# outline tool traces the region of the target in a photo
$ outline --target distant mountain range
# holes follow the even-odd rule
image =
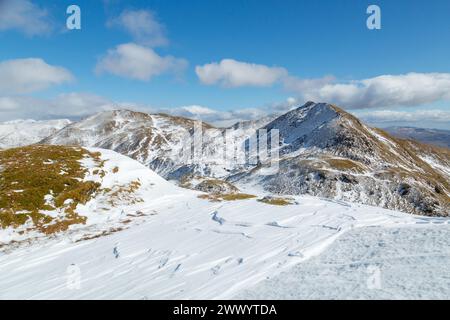
[[[450,148],[450,130],[443,130],[422,128],[408,127],[390,127],[383,129],[391,134],[399,138],[416,140],[424,143],[433,144],[438,146]]]
[[[39,142],[39,141],[61,129],[72,122],[66,119],[62,119],[60,120],[49,120],[45,121],[25,120],[18,120],[0,123],[0,149],[3,149],[13,147],[23,146]]]
[[[81,121],[72,123],[42,139],[41,144],[73,145],[111,149],[139,161],[165,178],[177,180],[189,186],[189,180],[212,178],[233,184],[239,189],[258,188],[271,193],[289,195],[307,194],[337,200],[344,200],[418,214],[447,216],[450,211],[449,183],[450,179],[450,149],[397,138],[382,130],[369,127],[350,114],[331,104],[309,102],[276,118],[240,123],[232,126],[233,131],[202,124],[204,161],[193,163],[178,155],[186,140],[186,132],[193,134],[194,120],[162,114],[149,114],[124,110],[101,112]],[[232,160],[215,161],[223,151],[224,146],[223,137],[230,132],[237,141],[247,144],[254,129],[272,130],[277,129],[280,135],[278,170],[272,170],[271,163],[262,161],[244,164]]]

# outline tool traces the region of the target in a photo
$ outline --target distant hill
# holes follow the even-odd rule
[[[450,148],[450,130],[429,129],[425,128],[405,127],[398,127],[390,127],[383,129],[391,134],[397,137],[405,139],[411,139],[419,141],[424,143],[433,144],[438,146]]]
[[[24,146],[39,142],[41,140],[63,128],[71,123],[71,121],[64,119],[59,119],[57,120],[46,120],[42,121],[30,120],[19,120],[4,122],[0,123],[0,149],[4,149],[14,147]]]

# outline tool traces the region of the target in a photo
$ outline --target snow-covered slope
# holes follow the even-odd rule
[[[425,221],[419,224],[387,228],[383,227],[371,227],[355,229],[341,237],[320,255],[297,265],[291,269],[238,294],[235,298],[256,300],[261,299],[383,299],[439,299],[448,300],[450,296],[450,227],[449,220],[437,220],[432,223]]]
[[[144,166],[129,158],[108,150],[90,149],[81,162],[86,171],[84,181],[98,182],[99,187],[86,203],[79,203],[75,209],[76,213],[87,218],[84,223],[70,225],[68,229],[50,234],[39,234],[35,231],[20,233],[12,227],[0,230],[0,238],[3,244],[0,248],[0,299],[75,299],[120,299],[154,299],[229,298],[267,278],[274,276],[298,263],[318,254],[345,232],[364,226],[392,226],[418,223],[433,220],[378,208],[305,196],[295,196],[288,205],[275,205],[262,202],[258,198],[229,201],[210,201],[199,196],[200,192],[179,188],[166,181]],[[46,160],[45,165],[55,162]]]
[[[64,119],[58,120],[49,120],[45,121],[27,120],[18,120],[0,123],[0,149],[23,146],[39,142],[41,140],[53,134],[71,123],[70,120]]]
[[[272,121],[277,118],[276,114],[271,116],[267,116],[259,119],[253,120],[240,121],[231,126],[230,129],[238,130],[251,131],[259,129],[265,126]]]

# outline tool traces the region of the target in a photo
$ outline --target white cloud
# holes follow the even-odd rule
[[[260,122],[263,123],[268,119],[270,119],[277,115],[280,115],[299,106],[303,103],[294,97],[288,97],[285,101],[252,108],[245,108],[225,111],[213,109],[208,107],[196,105],[185,106],[157,111],[160,112],[196,119],[209,123],[217,127],[227,127],[241,121],[258,120],[264,120]]]
[[[333,82],[336,79],[332,76],[326,76],[321,78],[313,79],[304,79],[292,76],[288,76],[283,79],[283,84],[285,89],[289,91],[303,93],[313,91],[326,85]]]
[[[165,27],[159,23],[152,11],[146,10],[125,10],[117,17],[111,20],[106,24],[109,26],[118,26],[124,29],[131,34],[134,40],[139,43],[145,45],[152,47],[168,45],[169,42],[166,36]]]
[[[29,36],[48,34],[52,28],[47,10],[40,8],[32,2],[28,0],[0,0],[0,31],[15,30],[22,32]]]
[[[337,104],[349,109],[354,108],[373,108],[403,106],[416,106],[443,100],[450,100],[450,74],[444,73],[409,73],[400,75],[384,75],[367,79],[352,81],[348,83],[332,83],[318,84],[307,89],[298,91],[306,100],[323,101]]]
[[[217,84],[227,87],[256,86],[259,87],[265,87],[273,85],[288,74],[286,69],[278,67],[269,67],[264,65],[242,62],[231,59],[224,59],[218,63],[215,62],[201,66],[196,66],[195,71],[201,82],[207,85],[212,85]]]
[[[117,109],[128,109],[152,113],[164,113],[196,119],[209,123],[217,127],[228,127],[240,121],[264,119],[259,123],[263,124],[275,116],[286,112],[303,104],[303,101],[297,98],[289,97],[283,102],[265,105],[260,107],[231,110],[219,110],[199,105],[190,105],[172,108],[159,108],[144,104],[138,104],[130,102],[114,102],[106,98],[93,94],[72,92],[74,93],[61,94],[52,99],[45,99],[26,96],[0,96],[0,121],[12,120],[20,118],[46,119],[53,118],[66,118],[77,119],[101,111]],[[354,110],[353,113],[359,118],[364,121],[381,127],[393,125],[414,125],[419,126],[447,128],[450,123],[450,109],[421,110],[390,110],[386,109],[378,110]]]
[[[20,108],[20,104],[17,98],[7,97],[0,97],[0,112],[11,112],[16,110]]]
[[[0,121],[19,119],[19,118],[26,119],[30,118],[37,119],[60,118],[77,118],[89,115],[100,111],[118,109],[118,105],[103,97],[87,93],[70,93],[59,95],[52,99],[45,99],[26,96],[6,96],[0,97]]]
[[[288,105],[293,105],[297,103],[297,99],[294,97],[288,97],[286,101]]]
[[[285,90],[296,93],[302,100],[308,100],[333,103],[348,109],[375,108],[385,107],[416,106],[427,104],[439,101],[450,100],[450,73],[411,73],[396,75],[385,75],[359,80],[340,82],[330,75],[313,79],[301,78],[290,75],[285,68],[274,67],[237,61],[232,59],[224,59],[224,60],[196,67],[196,74],[202,83],[208,85],[220,85],[224,87],[230,87],[253,86],[266,87],[281,83]]]
[[[138,104],[131,102],[114,102],[104,97],[93,94],[73,92],[74,93],[61,94],[51,99],[45,99],[27,96],[0,96],[0,121],[5,121],[19,119],[40,119],[63,118],[78,119],[101,111],[119,109],[127,109],[151,113],[165,113],[173,115],[186,117],[203,121],[219,127],[229,126],[239,121],[250,120],[255,120],[267,115],[267,110],[262,108],[254,108],[226,111],[217,110],[203,106],[197,105],[193,105],[170,108],[159,108],[143,104]]]
[[[117,109],[117,105],[108,99],[94,94],[73,92],[74,93],[67,93],[58,95],[51,103],[51,109],[50,111],[52,116],[62,116],[77,117],[89,115],[99,111]]]
[[[185,106],[174,108],[159,110],[158,111],[174,115],[200,120],[218,127],[227,127],[232,125],[239,121],[252,120],[256,120],[261,118],[267,116],[267,111],[261,108],[250,108],[235,110],[225,111],[217,110],[202,106],[194,105],[189,106]]]
[[[68,82],[74,79],[71,73],[64,68],[50,65],[41,59],[35,58],[30,58],[26,59],[9,60],[0,62],[0,93],[13,94],[19,94],[33,92],[45,89],[53,85],[56,85]]]
[[[192,105],[190,106],[185,106],[180,108],[180,110],[182,110],[189,114],[197,116],[208,115],[213,115],[217,114],[217,111],[209,108],[197,105]]]
[[[173,73],[177,74],[184,70],[188,65],[187,60],[175,58],[171,56],[160,56],[152,49],[134,43],[120,44],[115,48],[108,51],[105,57],[102,58],[98,63],[96,67],[96,72],[100,74],[103,73],[110,73],[118,76],[145,81],[149,81],[152,77],[160,75],[164,73]]]
[[[365,121],[375,123],[406,122],[410,123],[413,122],[439,122],[437,123],[446,122],[450,122],[450,111],[439,109],[433,110],[422,110],[406,111],[384,110],[375,110],[368,112],[355,112],[355,116],[359,117]]]

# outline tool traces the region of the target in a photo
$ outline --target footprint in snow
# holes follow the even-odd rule
[[[213,275],[217,275],[220,271],[221,267],[220,265],[217,265],[212,268],[211,269],[211,270],[213,274]]]
[[[299,251],[294,251],[296,252],[292,252],[288,253],[288,256],[291,257],[298,257],[302,258],[305,256]]]
[[[158,268],[159,269],[163,268],[168,262],[169,261],[170,253],[171,252],[166,252],[164,257],[160,259],[160,262]]]
[[[180,269],[182,264],[178,264],[174,270],[172,272],[170,276],[171,279]]]
[[[118,246],[116,245],[113,249],[113,254],[117,260],[118,257],[119,259],[120,253],[118,249]]]
[[[217,222],[221,225],[223,225],[224,224],[226,220],[218,216],[218,211],[214,211],[211,215],[212,215],[212,220]]]
[[[282,228],[292,228],[288,226],[283,226],[278,224],[278,222],[274,221],[275,222],[270,222],[265,225],[275,227]]]

